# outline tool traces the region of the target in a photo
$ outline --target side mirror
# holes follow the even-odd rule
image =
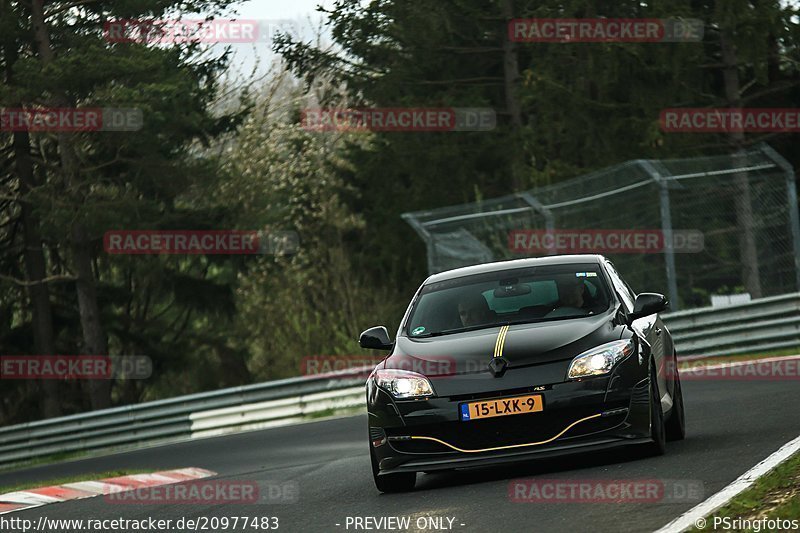
[[[640,293],[637,297],[634,303],[634,310],[628,317],[629,322],[664,311],[669,307],[669,303],[667,299],[664,295],[656,293]]]
[[[363,348],[369,349],[388,350],[392,349],[393,343],[390,338],[387,329],[383,326],[377,326],[368,329],[361,333],[359,339],[359,345]]]

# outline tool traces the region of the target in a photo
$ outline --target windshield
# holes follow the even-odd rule
[[[597,264],[571,264],[500,271],[432,283],[424,286],[413,308],[406,325],[406,333],[411,337],[418,338],[517,323],[525,323],[585,317],[605,311],[610,303],[608,288]]]

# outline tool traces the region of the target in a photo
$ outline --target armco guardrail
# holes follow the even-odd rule
[[[793,293],[784,295],[753,300],[745,303],[675,312],[663,315],[663,319],[674,339],[679,356],[706,355],[723,355],[754,352],[794,347],[800,347],[800,293]]]
[[[295,378],[179,397],[171,399],[0,428],[0,464],[16,463],[55,454],[123,448],[164,443],[293,423],[327,411],[365,405],[363,369],[356,369],[335,376]],[[664,319],[675,340],[680,356],[731,354],[800,346],[800,292],[722,307],[706,308],[665,314]]]
[[[190,395],[164,400],[0,428],[0,464],[16,463],[56,454],[159,444],[252,429],[258,429],[297,422],[330,410],[365,406],[365,395],[363,370],[355,369],[332,376],[295,378]]]

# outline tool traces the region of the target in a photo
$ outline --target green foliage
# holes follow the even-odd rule
[[[198,158],[198,151],[241,124],[246,106],[227,113],[214,113],[219,76],[227,66],[226,54],[210,57],[197,46],[189,44],[167,47],[138,43],[109,43],[103,35],[103,20],[178,15],[197,9],[216,12],[232,3],[227,0],[203,2],[150,1],[126,2],[92,2],[84,8],[63,10],[64,2],[47,2],[45,14],[52,43],[53,62],[45,63],[33,40],[31,11],[20,3],[3,0],[4,22],[15,31],[3,33],[0,60],[6,79],[0,91],[0,107],[53,106],[58,93],[66,104],[83,108],[138,108],[145,119],[140,132],[84,132],[70,135],[79,164],[78,179],[67,184],[63,178],[60,137],[50,133],[28,134],[37,185],[28,191],[22,188],[9,133],[0,133],[0,146],[5,146],[0,189],[8,200],[1,208],[7,224],[2,233],[8,244],[2,255],[4,278],[2,306],[8,311],[0,336],[3,353],[33,353],[32,313],[25,289],[16,281],[26,279],[19,205],[30,204],[40,235],[49,275],[70,279],[76,266],[70,248],[72,227],[79,223],[88,232],[102,323],[111,354],[147,355],[153,359],[155,378],[150,382],[122,382],[112,390],[112,401],[120,403],[250,381],[243,355],[225,346],[224,323],[230,323],[235,312],[232,284],[243,265],[227,258],[191,256],[111,256],[102,251],[102,234],[113,229],[231,229],[237,206],[192,200],[226,177],[212,153]],[[84,354],[74,282],[48,283],[55,329],[54,348],[61,354]],[[4,388],[0,397],[0,421],[22,421],[34,416],[41,384],[25,383]],[[87,409],[87,383],[56,383],[63,413]]]
[[[354,353],[358,333],[374,320],[395,325],[402,310],[390,287],[374,287],[355,266],[346,244],[362,240],[366,228],[362,217],[349,210],[342,199],[358,192],[346,185],[339,174],[349,171],[341,154],[345,146],[365,145],[369,140],[361,134],[342,134],[312,133],[287,120],[294,113],[280,113],[284,109],[298,109],[306,100],[298,90],[290,88],[278,101],[262,97],[224,155],[226,172],[232,177],[222,185],[216,196],[226,203],[237,203],[244,206],[238,217],[241,223],[256,224],[265,214],[275,221],[269,229],[276,231],[295,231],[299,236],[299,251],[291,256],[263,257],[249,264],[247,275],[240,276],[237,291],[238,311],[234,339],[250,357],[249,367],[256,378],[267,379],[297,375],[304,356]],[[264,90],[267,96],[275,90]]]

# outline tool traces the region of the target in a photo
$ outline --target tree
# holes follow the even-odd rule
[[[140,132],[24,133],[11,135],[13,151],[5,156],[14,172],[6,175],[10,201],[7,212],[24,227],[24,270],[5,276],[6,283],[25,286],[31,295],[34,346],[18,345],[19,353],[142,354],[153,355],[157,370],[169,369],[172,350],[180,342],[190,316],[200,318],[233,309],[223,299],[228,286],[218,291],[211,260],[196,257],[183,260],[112,258],[100,251],[103,233],[109,229],[144,227],[150,229],[197,227],[199,221],[208,226],[222,225],[235,206],[213,206],[200,209],[182,203],[181,195],[210,181],[224,179],[212,157],[197,159],[198,148],[223,133],[234,130],[246,111],[245,107],[213,116],[212,107],[217,96],[217,76],[226,66],[227,54],[207,58],[200,44],[188,43],[167,47],[145,42],[112,43],[104,33],[104,22],[120,18],[155,18],[180,15],[178,7],[189,12],[218,13],[232,3],[227,0],[181,2],[156,0],[131,4],[116,2],[71,3],[34,1],[30,5],[2,0],[4,33],[2,57],[6,83],[0,93],[0,104],[9,107],[133,107],[141,110],[145,121]],[[58,403],[66,410],[107,407],[115,400],[111,381],[89,381],[87,396],[77,396],[75,387],[64,385],[72,393]],[[145,389],[127,382],[117,393],[139,400]],[[52,387],[45,396],[51,403],[60,399]],[[58,316],[47,316],[53,301],[58,302]],[[59,414],[50,403],[43,415]],[[75,335],[73,317],[80,323],[80,335]]]

